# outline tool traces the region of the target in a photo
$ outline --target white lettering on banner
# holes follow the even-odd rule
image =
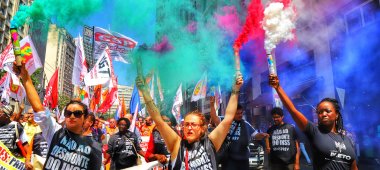
[[[48,105],[48,98],[50,98],[52,91],[52,86],[49,86],[46,94],[44,98],[44,102],[43,100],[44,106],[46,106]]]
[[[90,161],[89,157],[92,148],[90,146],[78,144],[73,140],[64,136],[59,143],[59,145],[54,146],[51,152],[50,156],[47,161],[45,167],[47,169],[55,170],[56,169],[63,169],[78,170],[87,169],[89,161]]]

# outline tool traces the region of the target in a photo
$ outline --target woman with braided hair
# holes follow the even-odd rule
[[[275,89],[284,105],[288,110],[299,128],[303,131],[309,140],[312,148],[313,160],[313,165],[314,169],[323,169],[346,170],[352,169],[353,170],[357,170],[356,155],[352,141],[345,135],[344,131],[342,113],[341,115],[339,104],[336,99],[326,98],[320,101],[317,106],[318,126],[309,121],[301,112],[296,109],[294,105],[280,85],[278,77],[271,74],[269,77],[269,84]]]

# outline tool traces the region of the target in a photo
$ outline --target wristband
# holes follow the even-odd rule
[[[240,94],[240,90],[236,90],[232,89],[231,93],[234,94],[238,94],[236,95]]]
[[[146,104],[151,103],[151,101],[154,105],[153,100],[148,100],[150,101],[146,101]]]

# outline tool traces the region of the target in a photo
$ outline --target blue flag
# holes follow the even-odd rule
[[[122,108],[121,103],[119,100],[119,105],[117,109],[116,110],[114,117],[114,119],[117,121],[120,117],[120,113],[122,112]]]
[[[119,109],[117,109],[115,113],[114,118],[116,121],[119,119]]]
[[[141,109],[140,102],[140,98],[138,90],[136,85],[135,85],[133,90],[132,95],[130,102],[130,113],[133,115],[135,112],[136,107],[138,107],[138,111],[142,110]]]

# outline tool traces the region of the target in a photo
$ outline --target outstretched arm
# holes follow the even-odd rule
[[[211,107],[210,115],[212,123],[216,126],[218,126],[220,122],[221,122],[219,117],[217,116],[215,106],[214,107],[215,103],[215,96],[211,96],[213,97],[210,97],[210,109]]]
[[[21,67],[21,70],[19,75],[22,80],[22,83],[25,89],[27,98],[32,107],[35,113],[36,112],[44,111],[44,108],[41,102],[38,94],[32,82],[32,80],[27,71],[25,67],[25,63],[23,63]],[[14,66],[14,70],[20,68],[15,68],[18,66]]]
[[[358,169],[357,165],[356,160],[354,160],[351,166],[351,170],[358,170]]]
[[[300,154],[300,149],[298,140],[295,140],[296,148],[296,154],[295,163],[293,164],[295,164],[294,168],[295,170],[299,170],[300,168],[299,160],[300,156],[301,152]]]
[[[165,122],[163,120],[158,109],[155,105],[152,98],[151,97],[148,88],[145,83],[143,77],[139,76],[136,79],[136,84],[138,88],[139,88],[143,95],[144,100],[149,114],[155,123],[158,130],[162,136],[168,149],[168,150],[173,158],[177,158],[178,150],[180,146],[181,139],[173,129]]]
[[[299,111],[297,110],[292,102],[288,96],[280,85],[278,77],[272,74],[270,75],[269,76],[269,84],[275,89],[279,96],[282,102],[286,108],[287,108],[291,115],[293,119],[296,123],[299,128],[303,131],[306,129],[306,126],[308,122],[307,118]]]
[[[217,151],[219,150],[223,142],[226,137],[231,125],[237,110],[239,92],[241,87],[243,83],[243,79],[241,75],[237,76],[236,81],[233,87],[229,101],[226,110],[225,118],[220,123],[208,136],[209,138],[212,142],[213,143],[216,150]]]

